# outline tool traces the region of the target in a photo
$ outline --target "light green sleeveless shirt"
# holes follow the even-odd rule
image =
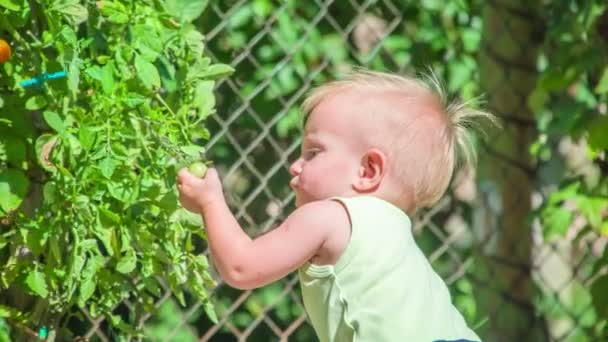
[[[321,266],[308,263],[298,270],[306,312],[320,341],[395,342],[410,341],[414,342],[453,341],[482,341],[475,333],[468,328],[462,316],[452,304],[449,292],[445,284],[435,272],[413,239],[410,220],[404,212],[386,201],[370,196],[362,196],[350,198],[337,198],[346,208],[351,220],[351,239],[336,265]]]

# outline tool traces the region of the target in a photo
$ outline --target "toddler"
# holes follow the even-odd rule
[[[359,70],[342,80],[331,82],[314,89],[303,104],[305,125],[300,158],[290,166],[291,185],[296,195],[296,209],[275,229],[255,239],[244,233],[226,203],[217,171],[209,169],[205,178],[198,178],[184,169],[177,174],[180,200],[184,208],[203,215],[211,254],[219,273],[228,285],[241,289],[257,288],[277,280],[294,271],[298,271],[306,312],[320,341],[396,341],[480,341],[451,302],[449,291],[414,241],[410,217],[417,209],[434,205],[446,191],[459,156],[470,165],[475,159],[468,129],[481,117],[493,120],[492,115],[460,103],[447,104],[445,92],[434,75],[423,79]]]

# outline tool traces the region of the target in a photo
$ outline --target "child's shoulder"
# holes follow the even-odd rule
[[[344,197],[338,197],[333,199],[341,204],[352,216],[357,212],[362,212],[373,217],[375,214],[384,215],[387,213],[409,220],[409,216],[405,210],[390,202],[380,197],[368,195],[360,195],[358,196],[342,198]]]
[[[320,200],[307,203],[299,207],[290,215],[293,219],[310,221],[310,223],[317,224],[321,224],[345,222],[349,222],[347,207],[346,209],[345,204],[340,201],[330,199],[326,200]]]

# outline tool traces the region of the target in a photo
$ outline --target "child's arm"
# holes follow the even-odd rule
[[[179,172],[178,181],[182,205],[189,210],[203,214],[211,253],[217,268],[224,281],[236,288],[247,289],[259,287],[281,278],[299,267],[312,258],[327,241],[333,231],[350,231],[350,224],[347,214],[342,205],[334,201],[322,201],[310,203],[297,209],[277,228],[253,240],[243,231],[228,207],[224,199],[220,181],[214,169],[209,169],[205,178],[198,178],[184,170]],[[346,225],[347,230],[339,229],[340,225]]]

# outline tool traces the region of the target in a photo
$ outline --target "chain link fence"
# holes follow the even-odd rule
[[[427,9],[398,0],[288,1],[232,1],[211,4],[202,18],[208,52],[216,60],[233,65],[236,74],[216,84],[218,112],[206,123],[212,137],[206,144],[209,156],[221,172],[229,202],[239,222],[252,237],[271,229],[293,209],[293,195],[288,186],[290,162],[296,159],[300,145],[298,107],[311,87],[339,76],[355,65],[401,73],[410,72],[431,64],[445,77],[450,91],[463,97],[483,90],[488,96],[488,108],[503,118],[503,128],[490,131],[489,144],[481,149],[480,182],[476,183],[473,174],[460,172],[447,196],[436,206],[414,217],[416,240],[451,290],[454,302],[486,341],[582,341],[594,314],[584,289],[588,284],[591,265],[606,243],[590,232],[581,233],[581,221],[571,227],[565,239],[545,241],[539,222],[528,222],[529,215],[541,198],[552,191],[542,173],[546,166],[530,159],[528,150],[535,137],[535,121],[525,102],[536,80],[536,61],[543,34],[536,31],[540,18],[530,5],[505,6],[494,0],[483,6],[456,2],[443,9],[441,2],[428,1]],[[155,304],[158,312],[141,322],[147,340],[176,341],[315,341],[300,298],[297,276],[292,275],[277,283],[251,291],[237,291],[220,282],[213,292],[219,323],[210,323],[200,304],[186,297],[186,308],[176,303],[168,287]],[[105,341],[115,340],[107,323],[84,314],[92,324],[81,335],[87,339]],[[456,43],[448,32],[455,27],[466,33],[471,39]],[[444,66],[449,59],[454,68]]]

